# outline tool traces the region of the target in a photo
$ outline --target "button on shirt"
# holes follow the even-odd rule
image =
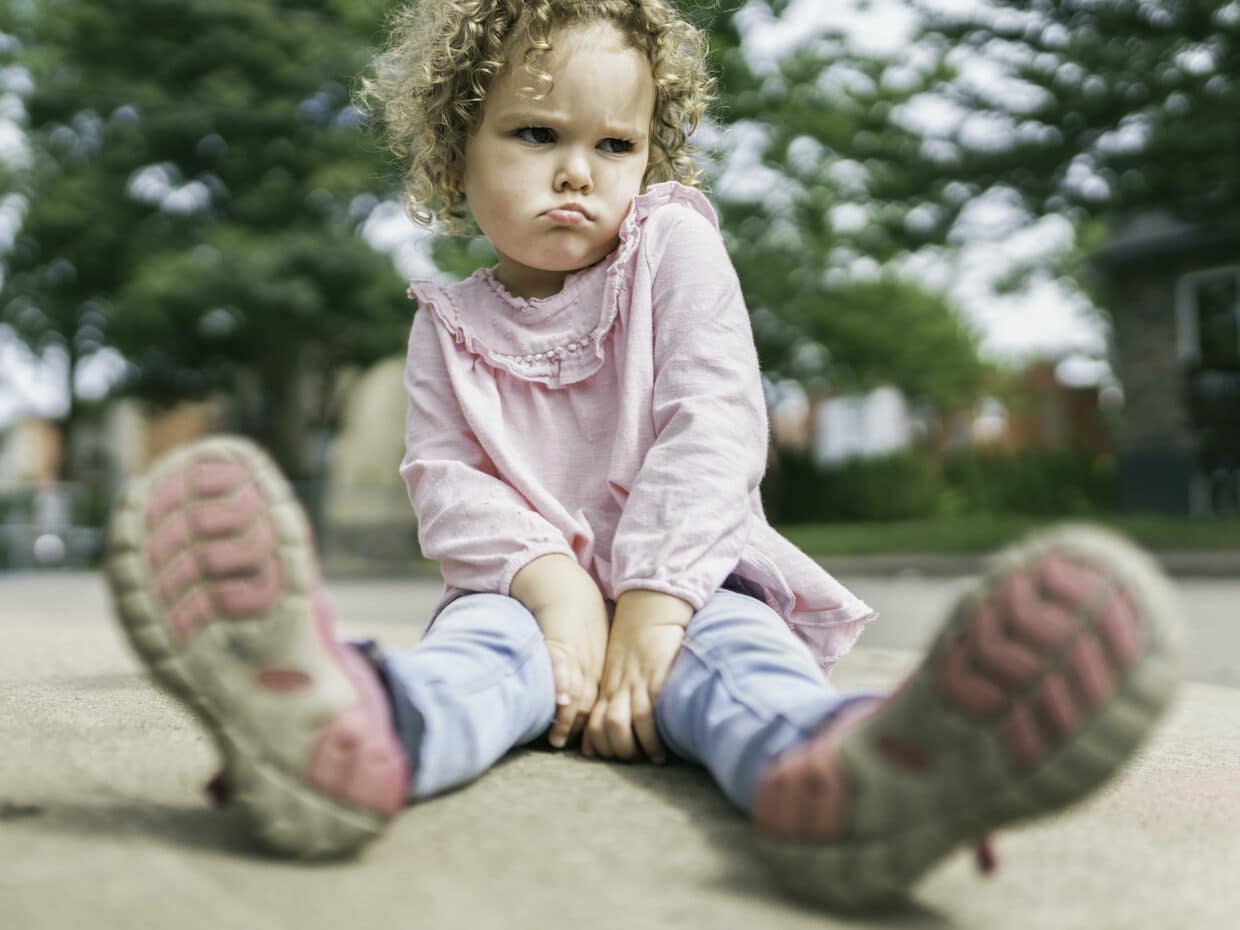
[[[714,209],[700,191],[667,181],[635,198],[611,256],[567,277],[561,292],[529,301],[509,294],[487,268],[454,285],[414,280],[409,291],[419,304],[410,335],[405,383],[409,401],[402,474],[418,519],[418,540],[425,556],[439,563],[446,586],[436,611],[468,591],[506,594],[519,569],[544,554],[561,553],[577,559],[610,602],[632,588],[673,594],[700,610],[732,572],[757,585],[772,608],[809,647],[825,670],[849,649],[874,612],[815,562],[776,532],[764,517],[758,488],[767,461],[768,425],[756,350],[738,280],[722,241]]]

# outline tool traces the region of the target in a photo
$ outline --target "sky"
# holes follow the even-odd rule
[[[1052,216],[1033,222],[1016,205],[1000,196],[981,197],[967,208],[956,230],[964,245],[954,256],[927,251],[907,261],[902,270],[922,283],[946,291],[979,333],[983,355],[1008,363],[1035,356],[1067,357],[1058,370],[1062,379],[1076,384],[1113,381],[1105,361],[1106,326],[1072,285],[1042,276],[1019,294],[997,294],[993,288],[1014,265],[1070,247],[1074,234],[1067,221]],[[840,30],[859,49],[906,58],[915,18],[903,0],[870,0],[862,10],[839,0],[794,0],[782,18],[774,19],[762,3],[752,3],[742,12],[746,53],[755,69],[769,68],[785,52],[825,27]],[[0,426],[25,412],[54,416],[63,404],[64,364],[57,359],[34,365],[24,349],[0,329]],[[391,254],[405,277],[435,276],[427,231],[413,225],[394,202],[378,207],[362,231],[370,241]],[[15,69],[0,69],[0,160],[23,158],[19,93],[28,79]],[[755,168],[761,138],[741,125],[725,140],[732,168],[718,182],[719,191],[732,195],[745,183],[761,179]],[[931,137],[957,128],[966,117],[941,100],[925,99],[909,107],[903,117]],[[86,396],[100,396],[123,369],[123,361],[110,349],[80,368],[78,390]],[[20,222],[20,202],[0,197],[0,250],[11,240]],[[851,204],[832,215],[836,224],[864,223],[864,209]],[[878,273],[873,261],[859,255],[848,272],[854,274]],[[934,0],[942,8],[975,7],[980,0]],[[975,79],[993,81],[996,76],[979,63],[973,67]],[[992,126],[965,127],[975,133],[1003,131]]]

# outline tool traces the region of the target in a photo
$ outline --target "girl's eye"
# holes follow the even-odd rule
[[[534,144],[549,144],[554,141],[554,133],[549,129],[545,127],[540,127],[530,126],[518,130],[516,134],[520,140]]]
[[[635,144],[627,140],[615,138],[609,138],[602,141],[600,145],[606,151],[612,154],[622,154],[632,151]]]

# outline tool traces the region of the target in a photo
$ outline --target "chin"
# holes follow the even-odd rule
[[[572,254],[559,253],[553,256],[545,256],[543,262],[533,265],[548,271],[563,272],[572,272],[592,265],[605,256],[607,251],[592,250],[576,252]]]

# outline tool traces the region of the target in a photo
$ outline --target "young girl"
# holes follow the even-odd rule
[[[1000,824],[1056,809],[1084,794],[1118,769],[1168,701],[1176,676],[1169,590],[1149,561],[1120,541],[1087,529],[1048,533],[1011,552],[958,603],[920,668],[889,698],[835,693],[824,674],[852,645],[873,611],[766,523],[759,494],[769,436],[755,347],[740,288],[685,144],[709,97],[703,38],[662,0],[458,0],[416,4],[394,18],[394,39],[366,93],[381,103],[393,147],[407,158],[411,214],[454,226],[468,212],[496,249],[497,263],[452,286],[413,281],[418,306],[408,346],[405,477],[424,553],[441,565],[446,590],[423,642],[405,652],[336,643],[305,520],[269,459],[246,441],[217,437],[172,453],[129,489],[113,520],[108,568],[119,614],[139,655],[210,727],[225,761],[217,788],[229,787],[263,841],[292,856],[340,855],[376,836],[400,809],[477,778],[513,747],[546,735],[556,748],[579,742],[583,756],[661,762],[671,755],[703,764],[755,827],[754,837],[782,882],[798,894],[838,906],[864,906],[898,893],[949,851]]]

